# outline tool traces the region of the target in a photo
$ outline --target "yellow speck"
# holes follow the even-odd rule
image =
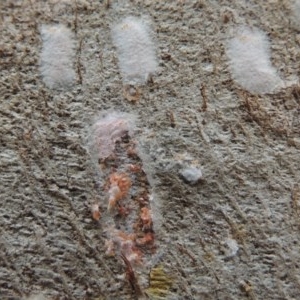
[[[149,288],[146,289],[146,292],[150,299],[165,299],[167,295],[172,284],[172,280],[165,272],[162,266],[158,266],[158,267],[152,269],[150,273],[150,283]]]

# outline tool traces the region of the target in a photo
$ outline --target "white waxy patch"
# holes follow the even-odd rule
[[[241,27],[236,30],[236,36],[230,40],[227,46],[226,52],[229,59],[229,65],[233,79],[245,89],[254,94],[259,94],[272,93],[276,90],[284,86],[282,79],[279,76],[276,69],[272,66],[270,58],[270,47],[268,38],[266,34],[257,28]]]
[[[190,184],[196,184],[202,177],[202,172],[199,168],[193,167],[190,167],[183,169],[180,173],[184,181]]]
[[[124,84],[145,84],[149,78],[150,75],[156,72],[158,66],[155,51],[155,46],[150,36],[150,30],[148,24],[140,18],[131,17],[127,17],[119,24],[113,27],[112,34],[113,41],[117,49],[120,70]]]
[[[239,250],[239,247],[237,241],[233,239],[229,238],[228,237],[225,241],[226,244],[228,248],[227,255],[230,257],[232,257],[236,255]]]
[[[299,31],[300,29],[300,0],[290,0],[290,9],[291,13],[290,14],[291,26],[297,30]]]
[[[73,66],[73,60],[75,55],[74,48],[74,43],[72,31],[63,25],[43,25],[41,28],[41,35],[43,43],[43,46],[41,54],[40,69],[43,79],[46,86],[52,89],[61,89],[71,86],[75,80],[75,72]]]
[[[101,160],[106,158],[113,154],[115,147],[115,143],[121,139],[123,135],[129,134],[130,136],[133,134],[134,128],[135,117],[129,114],[118,112],[106,112],[101,116],[100,116],[91,128],[88,139],[88,146],[90,154],[96,158]]]

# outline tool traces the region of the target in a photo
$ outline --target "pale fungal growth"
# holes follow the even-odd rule
[[[151,74],[155,73],[158,65],[155,50],[155,45],[151,39],[149,26],[142,18],[127,17],[120,23],[112,28],[112,35],[113,41],[117,49],[120,70],[124,84],[130,84],[134,85],[145,84]]]
[[[43,45],[40,60],[40,71],[44,82],[48,88],[55,89],[60,89],[71,86],[75,79],[75,72],[73,66],[73,60],[75,55],[74,48],[74,44],[73,35],[70,29],[63,25],[60,24],[56,25],[43,25],[41,28],[41,34]]]
[[[300,30],[300,0],[291,0],[290,6],[291,16],[290,14],[291,23],[292,27],[298,30]]]
[[[133,134],[134,126],[134,117],[130,114],[115,112],[110,112],[105,115],[101,116],[94,124],[91,129],[89,136],[88,145],[89,150],[92,156],[99,160],[103,160],[114,154],[115,144],[118,141],[127,134],[130,136]]]
[[[227,238],[225,241],[226,245],[228,248],[226,252],[227,252],[227,256],[229,257],[233,257],[234,256],[238,253],[239,249],[239,247],[237,241],[231,238]]]
[[[197,183],[202,177],[202,171],[198,168],[191,166],[193,167],[190,167],[183,169],[180,173],[181,176],[186,183],[192,184],[192,185]]]
[[[229,65],[233,79],[245,89],[254,94],[259,94],[272,93],[277,89],[283,87],[283,82],[277,73],[276,69],[272,66],[270,58],[270,47],[268,38],[266,34],[257,28],[239,27],[236,32],[235,37],[230,40],[227,46],[226,52],[229,59]]]

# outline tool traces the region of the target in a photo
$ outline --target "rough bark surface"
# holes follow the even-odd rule
[[[271,42],[272,62],[283,78],[294,78],[300,71],[299,33],[290,26],[288,1],[233,0],[189,1],[105,1],[79,0],[75,1],[1,0],[0,5],[0,97],[1,101],[0,120],[0,177],[1,181],[0,220],[0,299],[25,299],[31,295],[41,293],[48,299],[135,299],[134,291],[125,276],[126,266],[122,258],[105,256],[105,217],[96,222],[91,218],[90,203],[99,199],[101,210],[106,214],[105,195],[100,178],[86,149],[86,137],[93,118],[107,108],[137,115],[139,148],[146,158],[144,165],[163,219],[156,227],[156,252],[137,277],[142,288],[147,287],[151,269],[160,265],[172,279],[172,286],[165,299],[299,299],[300,283],[300,247],[299,243],[300,215],[300,173],[299,166],[300,144],[300,89],[295,85],[272,95],[253,96],[232,81],[225,52],[225,44],[235,26],[245,24],[256,26],[267,33]],[[128,15],[151,17],[160,69],[150,83],[141,88],[140,100],[134,104],[124,99],[122,81],[118,68],[116,52],[111,39],[110,26]],[[43,83],[39,70],[39,59],[42,45],[40,25],[63,23],[75,33],[77,50],[74,65],[77,72],[77,83],[66,91],[49,90]],[[192,187],[180,178],[181,169],[194,164],[202,166],[203,180]],[[236,242],[240,250],[230,249],[232,239]]]

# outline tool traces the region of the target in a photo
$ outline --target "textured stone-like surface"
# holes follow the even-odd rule
[[[124,278],[125,267],[122,259],[105,257],[103,224],[105,216],[98,223],[92,220],[89,204],[96,200],[104,204],[100,207],[104,212],[107,206],[99,177],[85,148],[84,142],[92,119],[104,109],[113,109],[138,115],[140,148],[148,160],[145,171],[151,174],[150,182],[159,203],[163,220],[157,227],[157,252],[146,266],[140,280],[145,283],[150,268],[160,264],[174,281],[168,299],[298,299],[300,286],[299,269],[299,210],[300,185],[299,154],[300,148],[299,89],[290,88],[271,96],[252,96],[235,84],[230,77],[224,45],[230,34],[230,28],[247,23],[260,28],[268,34],[271,44],[272,62],[283,78],[293,78],[299,71],[299,34],[289,26],[288,9],[279,1],[203,1],[173,1],[165,4],[161,1],[112,1],[109,8],[99,1],[59,1],[21,1],[7,0],[0,3],[1,24],[0,39],[0,97],[1,101],[0,130],[1,199],[0,210],[0,299],[22,299],[30,294],[43,292],[48,299],[133,299],[131,288]],[[123,99],[122,82],[118,69],[116,52],[111,40],[110,26],[126,15],[150,15],[156,36],[159,71],[148,86],[141,88],[142,96],[136,105]],[[42,45],[39,30],[40,24],[63,23],[74,31],[77,43],[76,66],[77,82],[72,89],[62,92],[46,89],[39,73],[39,57]],[[200,165],[204,175],[203,180],[195,186],[186,185],[178,175],[184,165]],[[229,257],[228,239],[236,240],[239,251],[233,257]]]

